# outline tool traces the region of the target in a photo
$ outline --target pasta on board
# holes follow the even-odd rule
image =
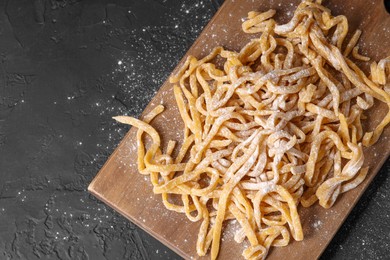
[[[125,116],[114,117],[117,121],[137,127],[138,169],[141,174],[150,175],[154,193],[161,194],[163,202],[167,209],[183,213],[192,221],[202,221],[196,245],[197,253],[202,257],[210,251],[211,259],[217,259],[224,221],[236,219],[241,228],[234,237],[237,243],[247,239],[250,245],[241,253],[245,259],[265,259],[271,247],[287,246],[291,238],[300,241],[304,236],[298,210],[299,204],[306,208],[317,202],[324,208],[332,207],[339,195],[359,185],[365,179],[369,167],[363,167],[364,158],[363,146],[369,146],[375,143],[390,120],[390,111],[372,131],[365,132],[362,127],[363,112],[372,107],[375,99],[390,105],[389,81],[390,57],[371,64],[369,76],[364,73],[352,60],[369,61],[368,57],[359,54],[358,41],[362,32],[358,30],[347,43],[348,23],[345,15],[333,16],[329,9],[321,5],[321,1],[304,1],[299,4],[291,20],[285,24],[279,24],[272,18],[276,13],[273,9],[262,13],[249,11],[247,20],[242,23],[243,32],[256,35],[254,39],[237,52],[218,47],[205,57],[199,60],[190,55],[178,72],[170,78],[180,115],[184,123],[184,138],[176,156],[172,156],[177,143],[171,140],[163,154],[159,134],[149,123],[165,109],[159,105],[141,120]],[[144,133],[151,137],[152,145],[145,147],[143,139]],[[181,203],[174,204],[170,199],[171,195],[180,196]],[[224,59],[223,65],[215,63],[216,57]]]

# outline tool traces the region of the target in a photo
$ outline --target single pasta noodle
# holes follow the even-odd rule
[[[369,58],[358,53],[357,43],[362,32],[358,29],[348,42],[344,42],[348,31],[348,22],[344,15],[335,16],[318,1],[301,1],[289,23],[279,25],[273,18],[275,10],[264,12],[249,12],[247,20],[242,23],[242,31],[256,36],[238,52],[218,47],[201,60],[190,55],[176,74],[170,78],[178,109],[184,124],[184,137],[179,148],[174,141],[169,141],[167,148],[163,151],[159,134],[149,123],[165,109],[160,104],[141,120],[125,116],[114,117],[117,121],[137,127],[137,155],[138,171],[142,174],[149,175],[155,194],[161,194],[166,209],[185,214],[191,222],[201,221],[196,247],[199,257],[210,253],[211,259],[216,259],[219,252],[224,221],[235,219],[240,226],[234,238],[238,243],[248,240],[249,246],[241,253],[245,259],[265,259],[271,247],[287,246],[291,238],[298,241],[305,239],[298,210],[299,206],[309,207],[317,202],[324,208],[329,208],[334,204],[339,195],[358,186],[368,174],[368,167],[363,167],[364,159],[363,146],[371,146],[378,140],[383,130],[390,121],[390,111],[373,130],[365,131],[362,126],[363,112],[373,106],[375,99],[390,106],[389,79],[390,57],[371,64],[369,76],[365,74],[353,61],[367,62]],[[151,145],[144,144],[144,134],[151,138]],[[180,202],[172,200],[172,196],[180,198]],[[223,60],[223,64],[216,62],[216,57]]]

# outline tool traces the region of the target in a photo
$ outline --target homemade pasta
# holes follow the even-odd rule
[[[210,252],[211,259],[217,259],[224,221],[236,219],[240,227],[234,238],[239,243],[248,240],[249,246],[241,253],[245,259],[264,259],[272,246],[279,247],[288,245],[291,238],[300,242],[304,237],[298,210],[299,204],[306,208],[317,202],[324,208],[332,207],[339,195],[359,185],[365,179],[369,167],[363,167],[364,158],[363,146],[370,146],[375,143],[390,120],[389,112],[373,130],[363,131],[361,120],[365,118],[364,111],[372,107],[375,99],[390,105],[389,83],[390,57],[371,64],[369,76],[365,74],[353,61],[369,61],[368,57],[361,55],[357,44],[362,31],[357,31],[347,43],[348,23],[345,16],[332,16],[330,10],[321,5],[321,1],[302,1],[288,23],[280,25],[272,18],[276,11],[258,12],[249,12],[247,20],[242,23],[244,33],[256,34],[254,38],[238,52],[218,47],[205,57],[199,60],[192,56],[188,57],[181,69],[170,79],[180,115],[184,123],[184,138],[174,154],[176,142],[171,140],[163,150],[159,134],[149,123],[165,109],[160,104],[141,120],[125,116],[114,117],[117,121],[137,127],[138,169],[141,174],[149,175],[155,194],[161,194],[165,208],[184,214],[192,221],[202,221],[198,235],[196,249],[200,257]],[[144,133],[150,136],[152,144],[145,146],[143,137]],[[180,197],[182,201],[174,203],[171,196]]]

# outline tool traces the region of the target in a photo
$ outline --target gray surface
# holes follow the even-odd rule
[[[164,80],[215,12],[222,1],[168,1],[164,0],[120,1],[21,0],[17,1],[0,1],[0,249],[0,259],[179,259],[176,255],[134,225],[88,194],[86,188],[129,128],[114,123],[111,117],[120,114],[138,116]],[[385,259],[390,253],[390,185],[388,161],[325,253],[323,259]]]

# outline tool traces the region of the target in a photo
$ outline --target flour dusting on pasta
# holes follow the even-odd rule
[[[170,141],[163,151],[159,134],[149,123],[165,109],[161,104],[157,106],[141,120],[125,116],[114,117],[117,121],[137,127],[137,163],[140,174],[148,175],[153,185],[153,192],[161,195],[166,209],[185,214],[192,222],[201,221],[196,247],[197,252],[201,257],[210,252],[212,260],[217,258],[223,233],[223,223],[228,220],[236,220],[240,227],[234,234],[234,240],[239,243],[248,240],[249,246],[241,253],[245,259],[265,259],[271,247],[288,246],[290,239],[301,241],[304,237],[298,210],[299,205],[309,207],[317,202],[324,208],[332,207],[339,195],[358,186],[365,179],[369,167],[363,167],[364,159],[363,146],[370,146],[375,143],[390,120],[389,112],[373,130],[365,131],[361,121],[367,117],[362,113],[373,106],[375,99],[390,106],[389,83],[390,57],[371,63],[369,76],[353,62],[357,60],[368,62],[369,58],[359,53],[358,41],[362,32],[357,30],[347,43],[348,23],[345,15],[333,16],[329,9],[321,5],[321,1],[303,1],[298,6],[289,22],[285,24],[277,24],[273,17],[276,11],[250,12],[241,27],[245,33],[254,34],[254,38],[238,52],[218,47],[201,60],[190,55],[177,73],[170,78],[172,89],[184,126],[184,138],[181,147],[176,147],[176,141]],[[152,138],[151,145],[145,146],[143,139],[144,132]],[[169,199],[172,195],[181,197],[181,204],[175,204]],[[173,156],[175,148],[179,152]],[[322,224],[318,221],[316,227]]]

